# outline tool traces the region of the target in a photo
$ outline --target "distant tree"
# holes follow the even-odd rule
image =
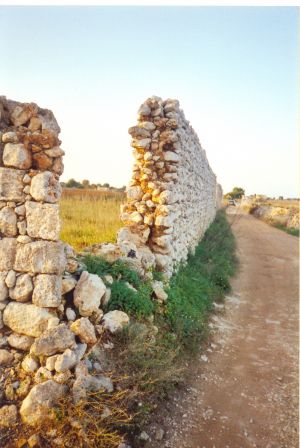
[[[239,199],[245,194],[245,190],[243,188],[239,187],[234,187],[232,191],[226,194],[225,197],[227,199]]]
[[[65,185],[68,188],[83,188],[83,185],[79,182],[72,178],[66,182]]]
[[[82,181],[82,185],[84,189],[85,187],[85,189],[90,187],[90,183],[89,180],[85,179]]]
[[[109,188],[110,187],[109,183],[104,183],[102,186],[105,188]]]

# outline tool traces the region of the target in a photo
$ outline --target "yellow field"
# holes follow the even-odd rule
[[[299,207],[299,200],[269,200],[265,201],[266,205],[276,206],[277,207],[290,208],[294,208],[298,209]]]
[[[60,205],[60,212],[62,225],[60,238],[64,241],[68,243],[78,251],[95,243],[106,242],[114,242],[116,239],[116,232],[122,225],[119,217],[120,213],[120,205],[125,201],[125,194],[116,192],[105,192],[93,190],[69,189],[64,189]]]

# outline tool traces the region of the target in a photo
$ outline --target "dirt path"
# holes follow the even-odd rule
[[[154,447],[187,448],[294,448],[298,447],[298,373],[297,369],[298,357],[298,239],[272,227],[250,216],[231,214],[229,218],[237,241],[240,264],[239,273],[232,281],[233,291],[226,301],[225,309],[216,314],[212,319],[213,337],[204,354],[191,362],[188,383],[185,390],[177,391],[162,413],[158,413],[150,431],[153,435],[159,426],[166,432],[162,441],[154,441],[154,436],[148,446]]]

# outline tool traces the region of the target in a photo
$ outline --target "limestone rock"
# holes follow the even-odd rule
[[[12,269],[14,264],[16,253],[17,241],[13,238],[4,238],[0,240],[0,271],[8,271]]]
[[[180,158],[175,152],[170,151],[166,151],[164,154],[164,158],[166,161],[175,162],[179,162]]]
[[[91,316],[93,312],[97,311],[100,305],[101,299],[105,292],[106,288],[103,282],[100,277],[94,274],[90,274],[86,271],[82,272],[82,273],[74,291],[74,302],[75,306],[79,309],[79,313],[83,316]]]
[[[101,306],[106,307],[108,304],[111,298],[111,288],[109,288],[107,287],[104,295],[101,300]]]
[[[40,274],[35,277],[34,282],[34,288],[32,298],[32,302],[36,305],[40,307],[58,307],[61,302],[61,277],[56,275]]]
[[[32,103],[32,104],[23,103],[23,104],[16,105],[11,114],[11,119],[15,127],[16,126],[20,126],[24,124],[28,121],[29,121],[32,116],[37,112],[37,107],[36,105]]]
[[[163,282],[159,281],[153,281],[152,284],[152,286],[154,293],[158,300],[163,302],[167,300],[168,296],[164,289],[163,284]]]
[[[9,294],[11,299],[15,300],[19,302],[26,302],[31,299],[31,294],[33,290],[33,285],[31,276],[28,274],[22,274],[17,277],[15,287],[10,289]]]
[[[59,373],[61,373],[71,369],[77,364],[78,360],[75,352],[69,349],[66,349],[63,354],[57,356],[55,364],[55,370]]]
[[[104,314],[103,319],[103,324],[104,328],[108,330],[113,334],[114,334],[122,330],[129,322],[129,316],[125,313],[121,311],[117,310],[114,310]]]
[[[109,377],[102,376],[80,375],[75,381],[73,385],[73,396],[75,403],[79,402],[81,400],[85,399],[88,391],[93,392],[97,392],[102,389],[108,392],[112,392],[114,388],[112,382]]]
[[[24,200],[25,196],[23,189],[24,188],[22,180],[24,176],[25,171],[8,168],[0,167],[0,200],[9,201],[18,201],[20,202]]]
[[[14,331],[18,333],[28,335],[26,336],[38,337],[48,328],[58,325],[59,319],[48,311],[31,304],[14,302],[10,302],[5,308],[3,316],[4,324],[6,325]]]
[[[62,295],[63,295],[73,290],[75,287],[77,283],[77,281],[74,277],[70,276],[69,276],[62,279]]]
[[[1,302],[5,301],[8,297],[8,289],[6,285],[5,280],[7,273],[5,272],[0,272],[0,302]]]
[[[0,233],[8,237],[11,237],[16,236],[17,232],[17,216],[13,209],[9,207],[5,207],[0,210]]]
[[[75,311],[71,308],[67,308],[66,311],[66,316],[69,322],[70,321],[74,321],[76,319],[76,315]]]
[[[2,135],[2,142],[5,143],[18,143],[19,140],[18,139],[17,133],[13,131],[9,131],[11,132],[7,132]]]
[[[42,333],[38,340],[37,338],[31,348],[31,352],[37,356],[50,356],[59,353],[64,352],[67,348],[71,348],[75,346],[75,336],[64,323],[61,324]]]
[[[5,427],[11,428],[12,425],[16,424],[18,415],[17,412],[17,407],[14,405],[5,405],[0,408],[0,426]]]
[[[134,187],[128,187],[126,191],[128,199],[133,201],[137,201],[141,199],[142,199],[144,193],[141,187],[137,186],[132,186]]]
[[[59,219],[59,212],[58,205],[54,204],[44,204],[28,201],[25,204],[26,209],[27,231],[28,235],[34,238],[38,238],[55,241],[59,239],[60,224]]]
[[[58,242],[42,241],[36,241],[26,244],[19,244],[17,248],[16,259],[14,264],[14,268],[16,271],[27,272],[51,274],[60,274],[64,271],[66,260],[62,243]],[[1,240],[0,242],[0,255],[1,253]]]
[[[14,357],[12,353],[5,349],[0,349],[0,366],[10,365],[14,361]]]
[[[59,183],[51,172],[45,171],[34,176],[31,182],[30,193],[33,198],[37,201],[41,201],[46,202],[53,203],[57,202],[61,195],[61,187]]]
[[[49,417],[49,411],[66,392],[67,388],[63,385],[59,384],[52,380],[49,380],[44,382],[33,387],[30,392],[21,405],[20,412],[23,422],[31,425],[35,425],[42,422],[45,417]]]
[[[10,346],[16,349],[24,351],[28,351],[33,343],[34,342],[34,338],[29,336],[23,335],[17,333],[13,333],[8,336],[7,340]]]
[[[112,263],[118,259],[123,255],[123,253],[119,245],[114,244],[110,243],[104,243],[97,245],[92,251],[93,254],[102,258],[103,258],[110,263]]]
[[[84,317],[79,319],[72,323],[70,329],[71,327],[72,332],[76,334],[79,338],[81,342],[85,343],[90,344],[96,343],[97,339],[96,337],[94,328],[92,324],[89,320],[90,319]]]
[[[34,356],[30,355],[27,355],[23,360],[21,365],[23,370],[28,373],[32,373],[38,370],[39,366],[39,364],[37,360]]]
[[[14,286],[16,282],[16,275],[15,271],[11,270],[10,270],[7,275],[5,279],[6,286],[9,288],[15,287]]]
[[[4,165],[8,167],[12,167],[20,169],[29,169],[31,166],[32,160],[30,151],[21,143],[7,143],[4,147],[3,157],[3,161]]]
[[[52,374],[46,367],[42,366],[36,371],[34,378],[35,382],[37,383],[41,383],[45,381],[53,379],[52,378]]]

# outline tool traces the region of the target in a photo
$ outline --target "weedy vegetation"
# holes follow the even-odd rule
[[[112,393],[99,392],[88,395],[86,399],[74,404],[70,393],[55,409],[55,423],[45,420],[41,428],[35,428],[34,432],[39,434],[41,444],[44,448],[58,446],[88,448],[117,448],[125,435],[129,439],[141,431],[161,401],[166,399],[171,390],[182,382],[185,376],[185,361],[200,349],[208,334],[208,324],[210,313],[214,310],[213,301],[222,301],[230,289],[229,280],[236,270],[235,241],[224,211],[219,211],[215,220],[211,225],[194,253],[190,255],[186,264],[181,266],[165,286],[169,299],[161,305],[154,298],[150,282],[143,282],[135,272],[119,260],[111,264],[100,258],[89,255],[84,258],[87,270],[102,277],[106,274],[113,276],[112,294],[106,310],[121,309],[130,315],[130,325],[120,334],[114,337],[114,349],[108,354],[111,367],[110,375],[115,387]],[[10,434],[25,436],[25,442],[30,434],[21,424],[18,428],[8,429],[4,440],[10,440]],[[163,274],[153,271],[154,278],[161,280]],[[55,427],[55,435],[51,434]]]

